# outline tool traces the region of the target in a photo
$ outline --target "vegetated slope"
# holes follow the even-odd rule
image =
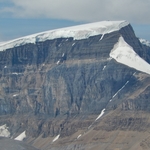
[[[149,133],[145,133],[149,128],[149,118],[148,116],[150,108],[149,98],[150,72],[150,59],[149,55],[150,49],[149,45],[143,45],[135,35],[131,25],[125,21],[107,21],[97,23],[74,27],[50,31],[21,38],[0,45],[1,52],[0,53],[0,89],[1,93],[0,98],[0,125],[7,124],[10,135],[14,138],[18,137],[21,133],[25,133],[26,141],[41,149],[109,149],[133,149],[136,147],[143,149],[149,146],[148,141]],[[145,138],[147,143],[142,142]],[[127,137],[122,137],[124,133]],[[141,137],[136,138],[141,133]]]

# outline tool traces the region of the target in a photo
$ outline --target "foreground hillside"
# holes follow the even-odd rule
[[[150,104],[149,100],[150,92],[150,47],[136,37],[130,24],[125,21],[105,21],[96,23],[73,27],[49,31],[17,39],[0,45],[0,126],[0,135],[14,139],[20,140],[24,140],[29,144],[43,150],[79,150],[83,149],[96,150],[100,149],[109,150],[133,150],[138,149],[140,150],[149,149],[150,145],[149,130],[149,120]]]

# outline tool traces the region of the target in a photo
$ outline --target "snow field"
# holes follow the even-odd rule
[[[121,63],[135,69],[145,73],[150,74],[150,64],[149,64],[144,60],[134,51],[132,47],[125,42],[123,37],[122,36],[118,39],[120,40],[115,44],[113,49],[112,49],[110,53],[110,57],[114,58],[117,62]]]

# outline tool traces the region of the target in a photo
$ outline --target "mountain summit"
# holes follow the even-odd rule
[[[10,138],[23,140],[39,149],[46,150],[64,150],[77,150],[84,149],[91,150],[108,149],[116,150],[137,149],[144,150],[145,147],[149,149],[149,142],[150,144],[148,129],[149,131],[149,119],[150,105],[149,98],[150,94],[149,90],[150,86],[150,46],[137,38],[130,24],[126,21],[103,21],[89,24],[48,31],[24,37],[0,44],[0,89],[1,93],[0,98],[0,135]]]

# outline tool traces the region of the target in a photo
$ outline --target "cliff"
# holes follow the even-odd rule
[[[94,123],[94,130],[104,130],[104,131],[121,129],[124,127],[124,122],[133,122],[133,126],[125,126],[125,130],[130,128],[134,130],[138,129],[135,125],[139,121],[132,117],[124,116],[120,117],[122,113],[127,111],[136,112],[144,111],[149,113],[150,109],[149,96],[150,75],[149,74],[150,67],[146,62],[150,63],[150,47],[143,45],[135,35],[131,25],[126,22],[117,22],[112,30],[112,25],[101,30],[92,26],[93,30],[89,32],[89,28],[81,31],[73,28],[61,30],[58,32],[48,32],[45,37],[45,33],[24,38],[10,42],[0,46],[0,77],[0,125],[6,124],[9,128],[11,136],[15,137],[22,132],[26,130],[27,134],[27,142],[33,144],[34,138],[41,136],[45,138],[49,137],[52,143],[52,139],[56,136],[65,137],[72,136],[80,130],[86,129],[88,132],[88,127],[93,124],[93,122],[100,113],[105,111],[107,120],[101,125],[96,127],[95,122]],[[147,67],[143,66],[144,70],[140,70],[127,64],[118,62],[118,54],[114,60],[111,54],[115,44],[119,41],[120,37],[134,50],[136,56],[144,61]],[[113,115],[115,111],[119,111],[117,119],[113,119],[117,116]],[[96,122],[101,117],[100,115]],[[82,145],[79,149],[84,146]],[[53,34],[53,36],[48,36]]]

